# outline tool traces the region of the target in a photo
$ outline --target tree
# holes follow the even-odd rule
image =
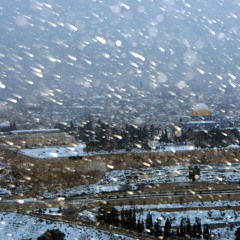
[[[240,227],[238,228],[237,229],[235,233],[235,238],[236,236],[235,240],[240,240]]]
[[[116,226],[119,226],[119,211],[115,208],[113,206],[109,214],[108,215],[108,222]]]
[[[157,237],[162,236],[161,221],[162,220],[157,219],[154,223],[154,231],[153,229],[154,233],[154,237],[155,236]]]
[[[105,207],[100,207],[98,210],[97,219],[98,221],[103,222],[109,224],[116,225],[114,226],[119,226],[119,213],[117,209],[113,207],[112,208],[108,207],[107,208]]]
[[[168,143],[169,141],[168,132],[166,128],[164,129],[166,130],[162,130],[161,139],[160,137],[160,142]]]
[[[139,233],[143,233],[144,229],[144,221],[139,218],[138,217],[137,225],[136,223],[136,228]]]
[[[122,228],[125,228],[126,226],[125,213],[124,209],[122,207],[120,214],[121,218],[120,216],[120,223]]]
[[[151,124],[150,129],[150,136],[153,141],[155,129],[153,124]]]
[[[208,224],[204,224],[203,227],[203,237],[205,240],[209,240],[210,238],[210,233],[209,229]]]
[[[184,237],[185,235],[186,237],[187,231],[187,225],[186,218],[182,218],[181,220],[180,227],[180,235]]]
[[[72,120],[70,122],[70,130],[73,131],[75,130],[75,127]]]
[[[137,223],[136,228],[139,233],[143,232],[142,231],[141,226],[141,221],[139,217]]]
[[[191,219],[187,218],[186,223],[186,231],[188,236],[190,236],[192,232],[192,228],[191,225],[190,220]]]
[[[148,232],[148,234],[152,235],[153,233],[153,222],[152,215],[149,211],[146,218],[146,228]]]
[[[58,229],[51,229],[53,230],[48,230],[39,237],[38,236],[37,240],[65,240],[65,234]]]
[[[195,222],[192,229],[192,236],[197,238],[201,238],[202,232],[201,221],[200,219],[196,217],[195,220]]]
[[[98,209],[97,220],[97,221],[101,222],[105,222],[105,218],[106,218],[107,211],[105,207],[101,207]]]
[[[200,178],[200,168],[197,166],[189,166],[189,179],[194,182],[195,181]]]
[[[15,121],[12,123],[10,123],[10,131],[15,130],[17,130],[17,126]]]
[[[127,208],[125,213],[126,219],[126,228],[131,229],[132,227],[132,209],[127,210]]]
[[[132,229],[136,230],[136,211],[135,206],[133,210],[133,211],[131,225],[132,223]]]
[[[145,227],[144,224],[143,218],[140,225],[141,231],[142,232],[143,232]]]
[[[167,217],[166,223],[165,221],[164,232],[164,238],[166,238],[170,236],[171,234],[171,223],[169,219]]]

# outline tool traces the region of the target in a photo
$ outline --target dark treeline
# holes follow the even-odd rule
[[[181,144],[191,143],[194,146],[203,148],[224,147],[234,144],[239,144],[240,140],[240,134],[237,128],[225,129],[214,128],[207,131],[203,130],[194,131],[193,129],[190,129],[183,131],[175,136],[171,128],[167,128],[153,125],[154,124],[138,126],[131,124],[126,124],[123,126],[110,125],[101,120],[93,122],[90,116],[87,122],[77,127],[72,122],[68,125],[57,123],[55,127],[74,135],[79,140],[81,140],[86,143],[86,151],[95,151],[104,150],[108,151],[125,149],[130,151],[131,149],[138,148],[145,150],[150,150],[153,148],[152,141],[158,139],[159,143],[168,144],[168,143]]]
[[[138,126],[130,124],[126,124],[123,126],[112,126],[100,120],[93,122],[89,116],[89,120],[82,125],[77,127],[71,122],[69,126],[59,123],[56,124],[55,127],[67,132],[75,135],[77,139],[81,140],[86,143],[86,151],[109,150],[107,151],[115,150],[124,149],[129,151],[134,148],[140,148],[146,150],[152,149],[151,143],[155,136],[161,136],[159,141],[164,142],[169,142],[170,140],[168,136],[169,134],[166,129],[162,129],[153,125],[147,126],[148,125]]]
[[[8,125],[6,124],[5,126],[4,124],[0,126],[0,132],[8,132],[12,131],[17,130],[17,127],[16,122],[12,122]]]
[[[191,129],[189,129],[185,131],[181,134],[182,135],[177,137],[177,136],[173,139],[175,143],[179,143],[190,142],[197,147],[205,148],[222,147],[226,147],[232,144],[239,144],[240,140],[240,134],[237,128],[225,129],[214,128],[207,131],[195,131]]]
[[[165,222],[163,222],[159,219],[153,221],[152,213],[148,212],[146,218],[146,219],[137,218],[136,213],[136,208],[126,209],[122,209],[119,212],[115,207],[110,208],[102,207],[98,209],[97,219],[98,221],[107,224],[130,230],[135,231],[142,234],[150,235],[156,237],[161,237],[164,239],[172,238],[173,237],[179,239],[200,239],[202,238],[207,240],[211,239],[211,233],[208,224],[201,224],[201,220],[199,218],[195,218],[195,221],[192,225],[189,218],[182,218],[181,221],[180,226],[176,227],[172,227],[171,220],[167,218]]]

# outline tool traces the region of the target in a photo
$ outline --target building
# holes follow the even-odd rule
[[[191,111],[191,120],[196,121],[208,121],[212,120],[212,111],[206,104],[202,103],[199,103],[194,106],[193,107]]]
[[[37,147],[52,146],[71,145],[76,143],[76,141],[74,137],[60,131],[60,129],[36,129],[32,130],[21,130],[11,131],[1,136],[0,137],[0,142],[1,144],[5,144],[15,148],[32,148]]]
[[[180,122],[180,126],[183,131],[191,130],[196,131],[211,130],[209,129],[216,128],[221,128],[223,124],[214,120],[212,115],[212,111],[206,104],[202,103],[197,103],[191,110],[191,120],[186,122]]]
[[[0,120],[0,132],[6,132],[11,130],[14,129],[13,125],[8,121],[1,119]]]

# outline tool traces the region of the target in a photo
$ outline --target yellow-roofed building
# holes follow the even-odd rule
[[[183,122],[181,122],[181,129],[184,131],[191,129],[195,131],[209,130],[210,129],[218,127],[218,128],[222,126],[222,124],[213,120],[212,111],[206,104],[203,103],[199,103],[192,107],[191,112],[191,121]]]
[[[192,108],[191,113],[191,119],[194,120],[212,120],[212,110],[210,109],[209,108],[206,104],[202,103],[199,103],[197,104]]]

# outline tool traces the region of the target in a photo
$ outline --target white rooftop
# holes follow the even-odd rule
[[[10,126],[10,122],[8,121],[1,121],[0,124],[0,128],[5,128]]]
[[[32,157],[37,158],[43,159],[54,158],[61,158],[73,156],[82,156],[87,154],[83,152],[83,150],[86,145],[82,143],[80,143],[75,146],[71,146],[53,147],[39,148],[27,149],[23,149],[19,150],[19,153]]]
[[[206,120],[200,121],[202,120],[198,121],[188,121],[187,124],[215,124],[218,122],[210,120],[204,121]]]
[[[196,104],[194,107],[193,105],[193,110],[209,110],[209,108],[206,104],[202,103],[200,103]]]
[[[54,129],[38,129],[22,130],[18,130],[10,131],[11,134],[20,134],[18,135],[23,134],[38,133],[46,133],[55,132],[53,133],[58,132],[60,132],[60,129],[56,128]]]
[[[28,156],[35,158],[43,159],[56,158],[61,158],[78,156],[82,156],[103,154],[126,153],[126,151],[124,150],[116,150],[112,152],[103,151],[95,152],[84,152],[84,148],[87,146],[83,143],[79,143],[75,146],[62,146],[38,148],[26,149],[17,150],[19,153]],[[163,146],[156,152],[168,152],[185,151],[189,151],[197,149],[195,147],[190,145],[184,146],[178,146],[170,145],[168,146]],[[146,152],[146,151],[138,149],[133,149],[132,152]]]

